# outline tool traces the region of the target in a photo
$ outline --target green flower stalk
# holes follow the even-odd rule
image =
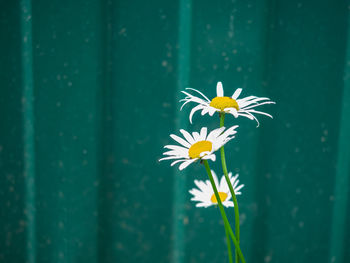
[[[246,263],[242,253],[237,240],[234,234],[233,233],[222,204],[221,199],[217,190],[209,165],[207,160],[203,160],[204,165],[209,177],[209,179],[213,188],[218,204],[220,212],[224,222],[225,229],[229,234],[236,248],[236,249],[238,256],[242,262],[242,263]],[[232,252],[230,250],[230,246],[228,246],[229,251],[229,255],[231,254],[232,256]]]
[[[228,176],[228,172],[227,171],[225,155],[224,147],[223,145],[220,149],[222,166],[223,172],[228,186],[231,194],[234,205],[235,219],[235,231],[238,245],[239,245],[240,239],[240,226],[239,209],[237,200],[234,189]],[[224,125],[225,113],[221,113],[220,116],[220,127],[223,127]],[[239,262],[237,250],[236,249],[235,258],[235,262]]]

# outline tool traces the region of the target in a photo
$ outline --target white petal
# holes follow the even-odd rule
[[[182,145],[188,148],[192,147],[191,146],[191,144],[190,144],[186,141],[178,136],[173,134],[171,134],[170,137]]]
[[[208,190],[208,195],[210,195],[209,198],[210,199],[214,192],[213,191],[212,186],[210,180],[206,180],[205,182],[207,186]]]
[[[234,129],[238,127],[237,125],[228,129],[223,133],[217,137],[217,138],[212,141],[213,145],[212,147],[213,147],[212,151],[216,151],[217,150],[227,143],[229,141],[236,137],[232,136],[238,132]],[[230,136],[231,134],[231,138]]]
[[[184,169],[191,164],[197,160],[199,158],[193,158],[195,159],[191,159],[184,162],[179,166],[179,170],[183,170]]]
[[[221,127],[216,129],[212,131],[211,131],[207,137],[208,142],[209,141],[212,141],[218,137],[225,129],[225,127]]]
[[[169,156],[171,155],[176,156],[180,156],[187,157],[188,155],[188,150],[181,151],[175,150],[170,150],[172,151],[164,152],[163,155],[167,155]]]
[[[206,140],[207,132],[207,127],[203,127],[202,129],[201,127],[200,136],[201,141],[202,140]]]
[[[188,192],[194,196],[190,199],[193,200],[201,201],[206,199],[205,196],[206,193],[204,193],[198,189],[194,188],[192,189]]]
[[[180,159],[184,157],[178,156],[168,156],[170,157],[165,157],[158,160],[160,161],[174,159]]]
[[[215,161],[216,159],[216,155],[214,154],[209,154],[211,155],[206,155],[203,157],[201,158],[205,160],[211,159],[209,160]]]
[[[235,187],[234,191],[235,189],[235,194],[241,194],[240,191],[244,186],[244,184],[242,184],[237,187]]]
[[[173,166],[178,163],[181,162],[187,161],[182,159],[181,160],[177,160],[171,163],[171,166]]]
[[[267,104],[276,104],[273,102],[269,100],[271,99],[264,97],[259,97],[251,96],[246,98],[240,99],[238,99],[237,102],[239,106],[239,108],[245,108],[253,106],[254,107],[261,105],[266,104],[266,102],[268,102]]]
[[[193,138],[190,134],[190,133],[183,129],[180,129],[180,131],[186,139],[190,144],[194,144],[195,142]]]
[[[217,176],[215,172],[213,171],[212,170],[212,174],[215,184],[215,186],[218,187],[219,185],[218,177]]]
[[[197,196],[195,196],[189,200],[193,201],[202,202],[206,201],[206,198],[205,197],[196,195]]]
[[[241,99],[238,99],[236,100],[239,105],[240,105],[241,102],[245,102],[251,100],[253,100],[259,97],[253,96],[249,96]]]
[[[201,192],[197,189],[192,189],[192,191],[190,193],[194,196],[191,199],[191,201],[207,201],[207,198],[206,193]]]
[[[254,118],[248,114],[240,112],[239,111],[238,116],[241,116],[249,118],[250,120],[254,120]]]
[[[238,132],[235,129],[239,126],[237,125],[231,127],[225,131],[220,135],[217,138],[218,140],[227,138],[228,136],[236,134]]]
[[[238,113],[236,108],[225,108],[225,112],[227,112],[231,114],[236,118],[238,117]]]
[[[164,147],[164,148],[174,150],[181,150],[179,151],[184,150],[188,150],[188,148],[182,146],[174,145],[167,145],[165,146]]]
[[[186,88],[186,89],[195,91],[196,92],[203,96],[209,103],[210,101],[204,94],[197,90],[192,88]]]
[[[222,203],[225,207],[234,207],[234,205],[232,201],[226,201]]]
[[[200,140],[200,134],[197,132],[193,132],[192,135],[194,139],[196,142]]]
[[[231,181],[232,177],[232,172],[229,172],[228,175],[228,176]],[[238,174],[237,175],[238,177]]]
[[[180,102],[183,101],[185,101],[182,105],[180,109],[181,112],[182,110],[182,108],[188,103],[192,101],[189,99],[182,99],[184,100],[180,100]]]
[[[220,110],[210,106],[209,108],[208,106],[209,111],[209,115],[212,116],[213,116],[215,112],[220,112]]]
[[[217,85],[216,90],[217,88],[217,97],[223,97],[224,95],[223,87],[222,82],[218,82]]]
[[[210,206],[212,204],[204,203],[205,202],[196,204],[196,207],[205,207],[206,208]]]
[[[258,106],[264,105],[267,104],[275,104],[277,103],[270,101],[266,101],[268,102],[264,102],[252,105],[245,107],[244,108],[245,110],[257,107]]]
[[[194,182],[199,189],[203,192],[207,192],[208,191],[208,187],[206,183],[203,181],[198,180],[194,180]]]
[[[200,104],[198,105],[191,110],[189,117],[190,122],[192,125],[192,117],[195,112],[199,110],[203,109],[203,105]]]
[[[207,106],[205,109],[204,107],[201,113],[202,116],[209,112],[209,110]]]
[[[201,158],[207,155],[211,154],[211,152],[209,151],[204,151],[200,153],[200,158]]]
[[[235,187],[238,185],[239,181],[237,178],[238,178],[238,173],[236,176],[232,177],[230,177],[231,186],[232,184],[234,188]]]
[[[267,116],[271,118],[273,118],[272,115],[269,114],[264,112],[253,110],[252,109],[247,111],[251,112],[249,113],[253,112],[254,113],[261,114]]]
[[[212,189],[209,181],[208,180],[204,181],[201,181],[195,180],[195,183],[197,186],[202,192],[205,196],[210,195],[211,197],[212,193]],[[210,200],[210,197],[209,198]]]
[[[239,96],[241,94],[242,90],[243,89],[240,88],[236,89],[236,90],[232,96],[232,98],[236,100]]]
[[[180,91],[186,95],[188,96],[181,100],[182,102],[183,100],[187,102],[187,101],[189,102],[193,102],[204,105],[207,105],[208,103],[207,101],[200,98],[194,96],[184,91]]]
[[[235,188],[236,188],[239,183],[239,180],[238,180],[231,182],[231,183],[234,189]]]
[[[257,122],[257,126],[255,127],[259,127],[260,124],[257,118],[252,114],[251,114],[249,110],[244,112],[246,113],[250,116]]]
[[[219,188],[218,190],[223,192],[227,192],[224,190],[229,190],[225,188],[228,187],[227,184],[225,177],[226,176],[222,176],[220,180],[220,183],[218,187]]]

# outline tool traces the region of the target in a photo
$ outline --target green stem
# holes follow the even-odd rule
[[[230,191],[234,205],[235,219],[235,231],[237,239],[238,245],[240,241],[240,230],[239,213],[239,209],[237,199],[232,185],[228,176],[228,173],[226,164],[224,146],[222,146],[220,150],[221,156],[222,166],[224,175]],[[220,116],[220,127],[223,127],[224,125],[225,113],[221,113]],[[239,262],[238,256],[236,250],[235,256],[236,262],[240,263]]]
[[[236,250],[240,259],[241,259],[242,263],[245,263],[245,260],[242,253],[236,238],[232,230],[228,220],[224,209],[218,192],[216,186],[207,160],[202,160],[209,177],[209,179],[213,188],[215,196],[217,200],[219,209],[224,222],[225,229],[227,230],[236,248]]]
[[[233,263],[232,255],[231,244],[229,233],[227,228],[225,225],[225,231],[227,243],[228,250],[229,262],[229,263]]]

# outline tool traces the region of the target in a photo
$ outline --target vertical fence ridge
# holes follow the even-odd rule
[[[103,262],[110,260],[110,246],[106,246],[105,242],[111,242],[110,234],[107,230],[106,226],[109,226],[109,221],[111,216],[110,212],[109,201],[106,205],[105,195],[106,189],[108,189],[110,182],[110,175],[113,174],[113,161],[111,158],[113,151],[113,134],[114,130],[113,117],[113,94],[112,85],[113,77],[112,73],[113,33],[113,0],[106,0],[101,2],[102,8],[102,24],[103,50],[101,54],[101,85],[97,97],[99,121],[100,125],[97,132],[99,135],[98,148],[98,152],[97,156],[99,165],[100,176],[98,176],[99,187],[98,188],[98,199],[97,203],[98,217],[97,251],[97,260]]]
[[[254,156],[255,166],[254,173],[255,175],[253,183],[250,187],[254,188],[254,198],[257,205],[257,216],[254,217],[248,233],[246,233],[250,240],[253,240],[248,247],[248,251],[244,251],[247,262],[254,261],[254,258],[264,258],[268,252],[270,239],[269,230],[266,226],[266,223],[271,215],[271,209],[268,207],[266,199],[267,198],[266,189],[269,188],[269,183],[266,179],[265,174],[270,173],[271,166],[267,165],[269,162],[270,156],[266,155],[266,149],[270,148],[269,142],[266,139],[269,133],[273,132],[273,127],[269,126],[259,127],[256,140],[256,155]],[[270,66],[273,62],[274,50],[276,47],[274,32],[271,26],[276,24],[278,19],[278,2],[275,0],[268,0],[261,4],[261,10],[264,14],[264,23],[261,27],[261,30],[265,30],[263,34],[262,51],[262,66],[261,81],[271,85],[271,75],[273,71]],[[267,97],[271,97],[269,93],[269,86],[260,85],[261,94]],[[273,110],[272,107],[267,110]]]
[[[348,62],[350,59],[350,33],[349,29],[350,23],[350,17],[348,17],[347,47],[345,60],[344,77],[344,82],[340,123],[337,158],[335,183],[334,190],[334,204],[332,216],[332,220],[329,257],[328,262],[343,262],[344,252],[344,245],[346,234],[347,234],[345,230],[346,226],[347,209],[349,204],[348,201],[349,186],[350,180],[350,142],[349,138],[350,130],[350,68]]]
[[[180,91],[189,84],[190,74],[190,58],[191,36],[191,24],[192,0],[180,0],[179,5],[179,30],[178,32],[179,36],[178,40],[179,44],[177,70],[178,77],[176,95],[175,97],[178,102],[180,99]],[[173,245],[172,263],[183,263],[185,258],[184,247],[184,221],[185,213],[184,209],[185,197],[186,177],[184,171],[180,173],[177,169],[174,175],[174,209],[173,207],[174,220],[172,232],[174,236]],[[187,116],[183,117],[184,112],[180,112],[176,113],[176,130],[187,127]]]
[[[27,224],[27,231],[26,258],[28,263],[36,263],[36,240],[35,195],[35,146],[34,113],[34,90],[33,77],[32,30],[32,19],[31,0],[21,0],[20,5],[21,44],[22,81],[23,93],[22,101],[23,107],[23,127],[24,163],[25,189],[25,213]]]

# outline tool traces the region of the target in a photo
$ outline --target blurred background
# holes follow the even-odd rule
[[[201,262],[228,262],[223,224],[217,208],[196,208],[188,191],[194,184],[193,179],[207,179],[204,168],[198,163],[180,172],[168,162],[157,162],[162,155],[164,145],[174,143],[168,135],[182,128],[195,131],[206,125],[211,129],[218,127],[220,119],[195,114],[192,126],[188,121],[189,105],[180,113],[181,90],[190,87],[201,90],[210,98],[214,97],[216,82],[222,81],[227,95],[231,95],[236,88],[243,87],[243,95],[267,96],[278,103],[259,108],[272,114],[274,119],[260,116],[260,127],[248,119],[227,117],[226,126],[240,125],[237,136],[226,148],[228,169],[239,174],[240,183],[246,184],[238,198],[241,215],[241,246],[247,262],[350,262],[349,164],[350,160],[350,62],[349,21],[350,3],[344,0],[257,1],[247,0],[217,1],[181,0],[177,1],[91,0],[58,1],[2,0],[0,4],[0,68],[0,262],[12,263],[57,262],[115,263],[150,262],[192,263]],[[221,176],[220,162],[211,167]],[[227,212],[233,218],[233,208]]]

